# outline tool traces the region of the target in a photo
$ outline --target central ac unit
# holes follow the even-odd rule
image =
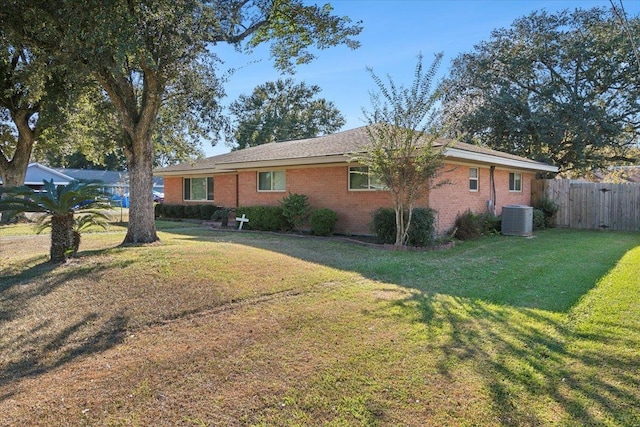
[[[533,208],[525,205],[508,205],[503,207],[502,212],[501,231],[503,235],[524,236],[532,236],[533,220]]]

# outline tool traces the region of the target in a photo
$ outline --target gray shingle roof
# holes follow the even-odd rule
[[[305,164],[312,164],[315,158],[320,163],[332,158],[338,161],[346,161],[355,154],[363,151],[369,143],[369,138],[365,126],[333,134],[307,139],[269,143],[203,159],[191,161],[155,170],[155,174],[160,175],[181,172],[216,171],[233,170],[258,166],[259,162],[279,161],[287,165],[294,165],[304,159]],[[434,145],[450,145],[453,150],[446,156],[453,158],[463,152],[522,162],[530,165],[534,169],[538,166],[544,166],[544,164],[521,157],[474,145],[442,139]]]

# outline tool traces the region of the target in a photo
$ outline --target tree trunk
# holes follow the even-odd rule
[[[51,262],[56,263],[64,263],[73,251],[74,245],[74,232],[73,228],[74,224],[74,212],[69,212],[69,213],[51,216],[51,245],[50,252]]]
[[[163,82],[154,70],[148,69],[143,66],[143,81],[140,99],[138,99],[137,90],[125,74],[111,74],[108,68],[95,74],[99,82],[108,94],[116,109],[120,114],[122,122],[123,136],[123,150],[127,160],[129,179],[129,192],[130,200],[128,229],[123,244],[138,244],[151,243],[159,240],[156,232],[153,199],[153,163],[154,155],[151,137],[153,127],[156,121],[158,112],[161,105],[164,88]]]
[[[2,179],[4,188],[14,187],[24,185],[25,181],[26,173],[36,136],[36,132],[29,127],[29,120],[32,115],[29,111],[19,109],[17,113],[12,112],[12,118],[18,130],[18,137],[16,149],[11,160],[8,159],[0,146],[0,176]],[[9,219],[11,212],[2,212],[0,219],[0,223],[6,223]]]
[[[128,162],[129,182],[130,204],[128,229],[123,244],[132,244],[151,243],[159,240],[156,232],[153,199],[153,146],[149,134],[131,141],[130,150],[125,150]]]
[[[25,162],[24,165],[13,162],[5,162],[6,166],[0,169],[0,175],[5,189],[24,185],[28,162]],[[0,216],[0,224],[6,224],[13,218],[15,221],[18,217],[13,212],[3,211]],[[22,218],[25,214],[19,214]]]

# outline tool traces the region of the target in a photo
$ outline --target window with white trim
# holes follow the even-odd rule
[[[509,191],[512,192],[521,192],[522,190],[522,174],[520,173],[509,173]]]
[[[382,181],[377,177],[369,172],[369,166],[354,166],[349,168],[349,190],[386,190],[386,188]]]
[[[258,191],[285,191],[286,187],[286,176],[285,171],[266,171],[264,172],[258,172]]]
[[[210,201],[214,200],[214,177],[200,177],[198,178],[183,178],[183,200],[188,201]]]
[[[473,167],[469,168],[469,190],[472,192],[477,192],[479,189],[479,171],[477,167]]]

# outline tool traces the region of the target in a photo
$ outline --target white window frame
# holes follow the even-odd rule
[[[182,197],[183,201],[190,202],[209,202],[213,201],[215,196],[214,192],[215,186],[215,181],[214,177],[210,176],[200,176],[196,177],[183,177],[182,192]],[[193,191],[192,190],[192,179],[204,179],[206,184],[206,194],[205,198],[201,199],[196,199],[192,198]],[[189,194],[189,198],[187,200],[185,192],[186,180],[189,180],[189,185],[190,187]],[[211,188],[209,188],[209,183],[211,179]],[[211,198],[208,197],[211,193]]]
[[[348,166],[348,191],[387,191],[387,189],[380,181],[380,185],[372,185],[372,176],[369,170],[369,167],[360,165],[361,166]],[[367,171],[367,188],[352,188],[351,184],[351,180],[352,174],[355,169],[361,169],[366,167]]]
[[[519,193],[522,192],[522,173],[516,172],[510,172],[509,175],[509,192]],[[513,186],[512,188],[512,184],[513,182]]]
[[[268,170],[266,171],[258,171],[256,175],[257,182],[256,183],[256,187],[258,192],[286,192],[286,170]],[[270,184],[270,189],[260,189],[260,175],[265,173],[271,173]],[[274,188],[276,181],[274,178],[276,173],[282,173],[284,177],[283,183],[284,185],[282,189],[278,189]]]
[[[478,192],[479,190],[479,168],[477,167],[470,167],[469,170],[469,191],[472,192]],[[473,188],[472,187],[472,182],[475,182],[475,189]],[[473,176],[472,171],[475,171],[475,176]]]

